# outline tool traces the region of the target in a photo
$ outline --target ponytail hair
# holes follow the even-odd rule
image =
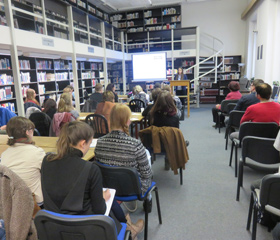
[[[62,158],[70,153],[73,146],[74,147],[78,145],[78,144],[81,140],[85,140],[87,143],[93,136],[93,129],[86,123],[79,121],[72,121],[74,122],[69,122],[64,124],[61,130],[59,138],[57,142],[57,154],[52,154],[48,155],[47,159],[48,161],[52,161],[62,159]]]
[[[112,109],[110,115],[110,126],[111,130],[121,129],[122,130],[128,135],[129,135],[129,125],[127,124],[130,119],[131,115],[131,111],[129,107],[123,104],[119,104],[117,103]]]
[[[32,122],[28,119],[24,117],[19,116],[15,116],[9,120],[7,124],[6,131],[8,135],[8,140],[7,144],[10,146],[11,146],[18,142],[25,143],[33,143],[34,145],[34,142],[31,142],[31,139],[29,139],[26,133],[26,131],[35,129],[35,126],[33,122]]]
[[[58,112],[69,112],[73,110],[75,108],[72,105],[72,95],[71,95],[68,93],[64,93],[60,96],[60,100],[58,106]]]

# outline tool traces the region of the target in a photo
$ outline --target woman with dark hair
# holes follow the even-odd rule
[[[24,117],[17,116],[10,119],[8,123],[6,129],[8,136],[8,141],[7,143],[10,147],[2,153],[1,158],[1,164],[4,165],[17,174],[26,184],[30,188],[31,192],[35,195],[35,201],[39,206],[43,204],[43,197],[41,187],[41,175],[40,173],[42,161],[45,155],[45,153],[43,149],[35,146],[32,140],[35,126],[30,120]]]
[[[52,120],[54,115],[57,111],[57,105],[54,99],[48,98],[50,99],[48,99],[44,102],[43,111],[43,112],[47,114],[51,119]]]
[[[228,88],[230,91],[227,95],[225,99],[226,100],[239,100],[242,96],[240,92],[239,93],[240,86],[238,82],[236,81],[232,81],[228,84]],[[218,113],[221,109],[221,104],[218,104],[214,107],[216,108],[212,108],[213,122],[216,123],[212,126],[216,128],[219,127],[217,124],[218,120]],[[224,121],[225,117],[222,115],[220,115],[220,123],[220,127],[224,127],[225,125]]]
[[[183,68],[181,67],[178,68],[178,73],[175,75],[174,80],[187,80],[187,75],[183,73]],[[177,86],[176,89],[176,95],[187,95],[186,87],[184,86]],[[182,98],[181,98],[182,101],[186,100]]]
[[[167,126],[179,128],[179,118],[177,115],[177,109],[175,105],[174,101],[169,91],[163,90],[158,96],[156,101],[150,112],[150,119],[151,125],[153,125],[159,127]]]
[[[151,104],[147,105],[147,106],[142,113],[142,116],[148,116],[150,111],[154,105],[160,92],[163,91],[159,88],[156,88],[152,90],[152,95],[151,93],[153,104]]]
[[[115,97],[115,103],[118,103],[118,96],[115,91],[115,87],[113,83],[111,83],[107,85],[106,90],[107,91],[112,91]]]

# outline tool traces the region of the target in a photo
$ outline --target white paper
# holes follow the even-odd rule
[[[86,116],[82,117],[79,117],[79,120],[85,120],[86,118]]]
[[[138,118],[130,118],[130,121],[138,121]]]
[[[97,144],[97,140],[99,139],[93,139],[91,144],[90,147],[91,148],[95,148]]]
[[[110,190],[111,196],[109,200],[107,201],[106,202],[106,211],[104,215],[108,216],[111,209],[112,203],[113,202],[116,191],[117,190],[113,189],[108,188]],[[107,189],[107,188],[103,188],[103,191],[106,191]]]

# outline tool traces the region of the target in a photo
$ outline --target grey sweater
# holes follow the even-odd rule
[[[141,183],[141,189],[144,194],[151,184],[152,171],[148,161],[145,149],[143,145],[140,140],[134,138],[129,136],[125,133],[121,131],[117,131],[113,130],[108,134],[98,139],[97,144],[95,150],[95,159],[100,162],[108,165],[117,166],[121,166],[132,167],[138,170]]]

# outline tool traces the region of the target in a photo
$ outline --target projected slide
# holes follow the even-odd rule
[[[143,54],[135,54],[132,56],[133,64],[133,80],[136,81],[145,81],[162,80],[166,80],[166,53],[147,53]]]

